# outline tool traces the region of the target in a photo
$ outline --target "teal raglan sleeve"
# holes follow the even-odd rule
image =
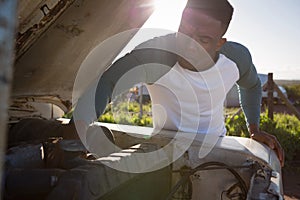
[[[77,104],[74,109],[73,116],[72,120],[83,121],[87,124],[91,123],[101,115],[102,115],[106,107],[113,95],[117,95],[128,90],[136,84],[141,82],[146,83],[153,83],[166,73],[173,67],[177,60],[177,58],[175,54],[167,50],[169,44],[174,44],[174,36],[170,35],[163,36],[151,39],[141,44],[129,53],[119,59],[108,67],[108,69],[85,91],[78,100]]]
[[[261,98],[262,94],[261,83],[259,78],[255,67],[252,61],[251,55],[248,49],[244,46],[238,43],[232,42],[226,42],[223,46],[220,52],[230,59],[235,62],[239,70],[239,79],[237,82],[239,92],[240,104],[244,112],[246,119],[247,125],[251,124],[255,124],[259,127],[260,116]]]
[[[113,92],[119,94],[123,92],[128,90],[136,84],[141,82],[149,84],[149,83],[153,83],[165,74],[173,67],[177,60],[177,58],[175,54],[166,49],[169,49],[168,45],[174,45],[174,35],[167,35],[155,38],[154,38],[143,43],[138,46],[132,51],[121,58],[111,65],[104,73],[100,79],[96,89],[95,102],[95,109],[98,118],[102,114],[108,102],[111,97]],[[129,71],[131,75],[127,77],[125,81],[120,85],[116,86],[119,80]]]

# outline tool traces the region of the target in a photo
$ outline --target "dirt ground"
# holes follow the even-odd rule
[[[284,196],[285,200],[299,200],[300,198],[300,173],[299,169],[298,172],[294,172],[290,170],[287,170],[283,169],[283,171],[282,175],[283,180]]]
[[[298,160],[294,163],[298,163],[294,165],[292,169],[287,169],[283,168],[282,176],[283,180],[283,182],[284,196],[285,200],[300,200],[300,151],[296,157],[296,160]],[[292,114],[292,113],[286,106],[281,104],[276,104],[278,105],[274,105],[274,112],[278,112],[283,113]],[[297,107],[297,108],[300,113],[300,107]]]
[[[300,152],[298,152],[293,163],[291,167],[284,167],[282,171],[283,186],[284,192],[284,196],[285,200],[300,200]]]

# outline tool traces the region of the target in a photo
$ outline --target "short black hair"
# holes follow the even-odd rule
[[[187,8],[192,8],[199,9],[203,11],[215,19],[222,22],[222,23],[226,28],[225,33],[232,19],[233,11],[234,10],[231,4],[226,0],[188,0],[186,7]]]

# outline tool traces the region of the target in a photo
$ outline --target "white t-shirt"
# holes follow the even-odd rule
[[[152,106],[153,122],[154,128],[159,129],[177,130],[179,131],[206,134],[217,134],[223,137],[226,133],[226,129],[224,123],[223,105],[227,93],[238,79],[239,77],[239,72],[235,63],[220,53],[219,58],[215,65],[206,71],[196,72],[182,68],[177,62],[171,70],[152,85],[147,85],[152,101]]]

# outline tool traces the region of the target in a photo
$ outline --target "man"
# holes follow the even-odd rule
[[[276,152],[283,167],[284,159],[284,153],[276,137],[259,130],[259,120],[261,97],[261,86],[249,52],[243,45],[227,41],[223,36],[226,32],[232,17],[233,7],[225,0],[189,0],[183,12],[178,34],[156,38],[140,45],[134,50],[113,64],[102,76],[98,84],[95,101],[97,116],[101,115],[119,79],[126,73],[138,66],[143,66],[145,77],[138,79],[150,84],[148,88],[153,103],[163,107],[163,113],[159,107],[153,107],[154,127],[207,134],[212,134],[216,133],[220,136],[224,136],[226,132],[222,110],[226,94],[236,81],[239,86],[241,105],[245,114],[250,135],[254,139],[267,145]],[[170,69],[157,74],[147,64],[156,63],[169,66]],[[177,55],[164,50],[164,44],[176,45],[179,50]],[[186,87],[192,92],[187,96]]]

